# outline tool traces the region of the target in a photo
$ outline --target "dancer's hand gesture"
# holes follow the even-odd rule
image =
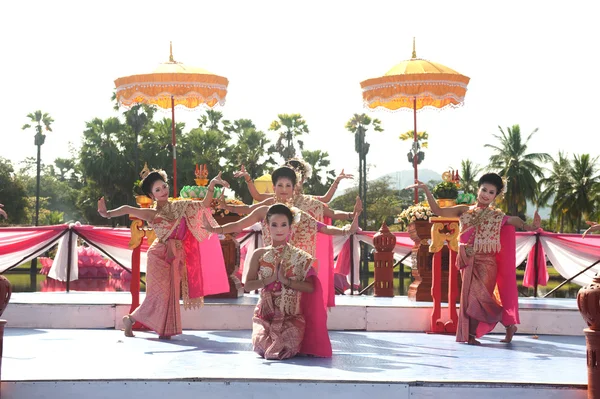
[[[415,183],[404,188],[407,189],[419,188],[422,189],[428,189],[428,186],[424,183],[418,180],[415,180]]]
[[[5,206],[2,204],[0,204],[0,216],[3,216],[6,220],[7,218],[7,214],[2,208]]]
[[[351,174],[346,174],[344,173],[344,169],[342,169],[340,173],[336,178],[337,183],[338,182],[344,179],[353,179],[354,176]]]
[[[98,201],[98,212],[102,217],[107,218],[109,217],[104,197],[101,197]]]
[[[236,178],[242,177],[245,179],[250,179],[250,175],[249,174],[245,169],[244,165],[242,163],[240,170],[235,172],[234,171],[233,177]]]
[[[221,186],[229,188],[228,187],[230,186],[228,182],[222,179],[222,172],[219,172],[217,176],[213,178],[210,184],[211,184],[213,188],[217,184],[221,185]]]
[[[590,227],[583,233],[582,238],[586,238],[584,237],[589,233],[593,232],[598,231],[600,230],[600,224],[597,223],[592,221],[586,221],[586,225],[587,223]]]

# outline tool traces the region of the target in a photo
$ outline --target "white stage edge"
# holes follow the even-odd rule
[[[123,316],[129,312],[131,300],[130,294],[125,292],[54,292],[50,293],[14,293],[3,316],[8,322],[7,327],[20,328],[58,328],[73,329],[86,328],[121,329]],[[347,296],[336,296],[336,306],[329,311],[328,328],[332,330],[422,332],[429,331],[432,303],[411,301],[406,297],[382,298],[370,296]],[[576,299],[519,298],[521,324],[519,326],[519,334],[536,334],[582,336],[586,325],[577,308]],[[182,311],[183,330],[242,330],[251,329],[251,318],[257,299],[256,295],[247,294],[237,299],[207,299],[203,308],[190,311]],[[447,319],[447,308],[443,303],[442,318]],[[503,332],[503,327],[499,325],[494,332]]]

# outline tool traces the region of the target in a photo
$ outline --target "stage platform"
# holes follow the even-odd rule
[[[122,317],[130,311],[131,295],[126,292],[58,292],[14,293],[3,316],[8,322],[7,327],[44,329],[51,328],[75,329],[84,328],[122,329]],[[335,307],[331,308],[328,318],[329,330],[422,332],[429,331],[432,302],[412,302],[406,297],[382,298],[367,296],[337,295]],[[526,334],[582,336],[586,326],[577,308],[576,299],[519,298],[521,324],[518,332]],[[251,330],[251,316],[259,296],[252,294],[246,294],[238,299],[206,299],[204,308],[191,311],[182,311],[182,322],[184,330]],[[442,317],[447,319],[447,309],[443,304]],[[503,332],[500,325],[494,332]],[[142,292],[140,299],[145,298]]]
[[[299,357],[283,361],[266,361],[251,351],[250,330],[186,331],[169,341],[158,340],[156,334],[136,331],[136,338],[126,338],[121,331],[112,329],[67,329],[7,328],[5,332],[1,391],[3,399],[29,398],[93,399],[106,398],[286,398],[393,398],[397,399],[452,398],[554,398],[583,399],[587,397],[586,347],[584,336],[557,336],[541,335],[536,339],[527,334],[518,334],[510,345],[499,342],[502,336],[493,334],[483,338],[481,347],[456,343],[454,336],[404,332],[330,331],[334,353],[331,359]]]

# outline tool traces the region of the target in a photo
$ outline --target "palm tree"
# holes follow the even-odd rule
[[[284,160],[284,162],[296,156],[297,152],[294,144],[294,140],[298,140],[297,141],[300,152],[304,147],[303,141],[298,138],[304,134],[310,133],[306,122],[300,114],[278,114],[278,120],[274,120],[270,125],[269,130],[274,131],[279,134],[276,144],[271,148],[280,154]]]
[[[223,112],[219,111],[208,109],[205,115],[203,115],[198,119],[199,127],[203,129],[213,130],[217,130],[221,131],[222,130],[227,131],[231,123],[230,121],[223,119]],[[219,122],[223,125],[223,129],[220,129]]]
[[[551,169],[548,169],[550,175],[539,181],[539,185],[541,193],[538,201],[540,206],[545,206],[549,204],[551,199],[554,198],[551,207],[551,212],[550,217],[560,224],[559,232],[563,232],[564,228],[564,219],[567,209],[561,207],[561,199],[565,197],[570,185],[570,180],[573,173],[571,163],[562,151],[558,152],[558,160],[551,160]]]
[[[501,204],[509,214],[524,217],[527,199],[537,203],[538,189],[537,180],[543,178],[542,168],[537,164],[543,162],[549,162],[553,159],[546,153],[527,153],[527,146],[530,138],[538,131],[537,127],[523,143],[519,125],[513,125],[512,128],[508,126],[506,133],[499,125],[500,135],[493,136],[500,141],[499,145],[486,144],[485,147],[491,148],[494,152],[490,159],[489,169],[496,171],[507,180],[507,191]]]
[[[559,197],[555,200],[557,208],[563,210],[565,214],[571,217],[571,225],[577,228],[577,232],[580,232],[582,227],[582,217],[588,217],[594,212],[594,208],[600,188],[600,176],[597,175],[598,170],[596,166],[598,157],[591,159],[589,154],[583,154],[579,155],[574,155],[569,177],[568,182],[564,190]]]
[[[367,171],[366,156],[368,153],[370,145],[365,139],[368,128],[372,127],[374,131],[382,132],[381,123],[380,119],[372,119],[365,114],[357,114],[355,113],[349,121],[345,124],[345,128],[355,135],[355,150],[359,155],[359,196],[364,206],[360,223],[362,228],[366,229],[368,224],[367,213]],[[361,273],[361,280],[366,280],[368,275],[368,248],[366,243],[361,242],[361,256],[362,260]]]
[[[311,151],[309,150],[302,150],[302,159],[307,162],[311,166],[312,174],[310,178],[305,181],[303,185],[305,193],[316,195],[323,195],[326,193],[327,189],[333,182],[335,178],[335,170],[331,169],[327,170],[326,168],[330,166],[331,162],[328,158],[329,154],[320,150]],[[323,170],[325,173],[325,183],[322,182]]]
[[[478,182],[477,175],[481,172],[481,168],[477,165],[472,163],[471,160],[467,159],[461,161],[461,171],[460,180],[461,186],[464,192],[474,194],[477,192],[478,186]]]
[[[368,203],[366,194],[367,190],[367,179],[366,156],[369,150],[370,144],[365,141],[366,133],[369,127],[373,127],[374,131],[382,132],[381,121],[378,119],[372,119],[364,113],[362,114],[354,114],[352,118],[345,124],[345,128],[355,135],[355,150],[359,155],[359,196],[364,204]],[[366,228],[367,220],[367,214],[366,209],[361,213],[362,219],[362,229]]]
[[[36,132],[34,142],[37,147],[37,160],[36,193],[35,225],[37,226],[39,222],[39,205],[40,185],[41,163],[40,159],[41,155],[41,147],[45,141],[45,136],[44,131],[52,132],[51,125],[54,121],[52,117],[47,113],[42,113],[42,110],[38,110],[27,115],[31,123],[35,124],[35,130]],[[23,124],[22,130],[30,129],[33,126],[29,124]],[[43,124],[44,129],[41,128]]]

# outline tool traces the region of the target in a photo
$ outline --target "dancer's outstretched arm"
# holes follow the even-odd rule
[[[144,220],[148,222],[152,221],[157,212],[156,209],[143,208],[139,208],[126,205],[111,210],[107,210],[107,209],[104,197],[101,197],[98,202],[98,212],[102,217],[110,219],[110,218],[115,217],[127,215],[132,215],[137,218]]]
[[[247,185],[249,191],[253,199],[260,202],[267,199],[273,195],[271,194],[263,194],[259,193],[251,178],[249,174],[245,169],[244,165],[241,165],[241,170],[234,172],[234,178],[243,177]]]
[[[587,223],[590,227],[583,233],[582,238],[586,238],[584,237],[589,233],[597,231],[600,231],[600,224],[597,223],[592,221],[586,221],[586,225]]]
[[[326,203],[330,202],[338,187],[340,181],[346,178],[353,178],[353,174],[346,174],[344,173],[344,169],[342,169],[342,170],[330,187],[327,192],[324,196],[315,196],[316,199],[322,202]],[[343,220],[345,219],[341,219],[339,220]]]
[[[245,215],[249,214],[256,209],[262,206],[275,204],[275,198],[271,197],[261,202],[256,203],[251,205],[243,204],[227,204],[225,200],[223,193],[219,199],[219,208],[226,210],[232,213],[235,213],[239,215]]]
[[[0,204],[0,216],[3,216],[6,220],[8,217],[8,216],[6,212],[2,209],[5,206],[2,204]]]
[[[222,186],[225,188],[229,187],[229,183],[221,178],[222,172],[219,172],[217,176],[211,180],[208,186],[207,193],[205,197],[202,201],[203,206],[205,207],[209,207],[211,206],[211,202],[214,196],[214,188],[217,184]]]
[[[238,221],[227,223],[218,227],[213,227],[205,218],[203,221],[203,227],[208,231],[214,233],[219,233],[224,234],[241,232],[244,228],[248,228],[254,224],[263,220],[268,210],[269,206],[261,206],[253,211],[248,215]]]
[[[356,233],[358,230],[358,226],[359,216],[362,211],[362,203],[361,198],[357,196],[353,214],[354,218],[351,225],[347,225],[341,228],[335,227],[336,226],[323,225],[320,227],[319,232],[329,235],[348,235]]]
[[[540,228],[541,224],[541,218],[536,209],[534,216],[532,225],[528,225],[524,220],[517,216],[512,216],[508,217],[506,223],[521,229],[525,231],[534,231]]]
[[[426,184],[418,180],[415,180],[415,184],[406,187],[406,189],[411,189],[417,187],[425,192],[427,200],[432,211],[436,216],[453,218],[458,217],[463,213],[469,210],[469,207],[465,205],[460,205],[449,207],[440,207],[433,195]]]

